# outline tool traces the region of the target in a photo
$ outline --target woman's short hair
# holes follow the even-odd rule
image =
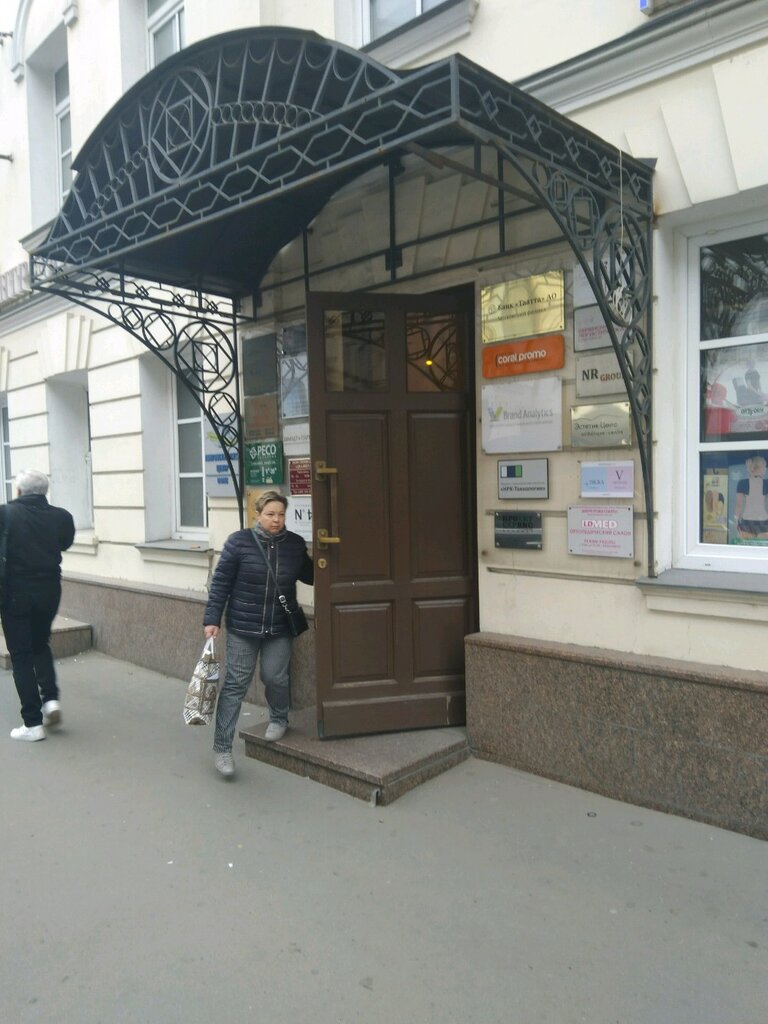
[[[30,494],[35,494],[44,495],[48,492],[49,482],[48,477],[42,472],[32,469],[26,469],[21,471],[16,475],[15,482],[15,486],[18,492],[23,495]]]
[[[280,493],[273,490],[265,492],[259,496],[255,503],[256,513],[261,514],[267,504],[273,501],[277,501],[281,503],[286,510],[288,503],[288,499]]]

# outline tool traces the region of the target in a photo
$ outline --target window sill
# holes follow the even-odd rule
[[[71,553],[81,554],[95,556],[98,551],[99,541],[93,530],[76,531],[74,542],[67,551]]]
[[[194,566],[208,567],[210,554],[212,550],[207,541],[189,541],[168,539],[135,545],[144,560],[148,562]]]
[[[637,585],[645,596],[647,608],[652,611],[666,612],[729,619],[756,621],[768,623],[768,577],[758,574],[679,569],[672,569],[664,572],[654,579],[642,577],[637,580]]]
[[[362,51],[389,67],[396,69],[416,62],[441,47],[446,46],[469,34],[472,23],[480,0],[447,0],[447,2],[362,47]]]

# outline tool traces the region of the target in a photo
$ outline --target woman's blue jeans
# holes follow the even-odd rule
[[[269,635],[250,637],[228,632],[227,638],[226,667],[224,681],[219,694],[216,712],[216,722],[213,748],[215,752],[227,752],[231,750],[242,703],[253,678],[260,654],[260,673],[265,689],[265,695],[271,722],[287,725],[290,705],[290,661],[292,642],[292,636],[273,636]]]

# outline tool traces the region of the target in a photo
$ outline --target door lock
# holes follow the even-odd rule
[[[316,564],[319,569],[324,569],[328,567],[328,562],[326,558],[322,557],[317,559]]]

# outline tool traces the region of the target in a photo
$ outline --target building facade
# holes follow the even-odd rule
[[[502,0],[293,0],[227,3],[116,0],[109,4],[21,0],[13,24],[1,24],[0,384],[5,497],[18,470],[31,464],[50,472],[52,500],[73,510],[79,534],[65,561],[65,611],[93,623],[98,647],[185,676],[215,555],[264,486],[280,487],[316,558],[316,630],[300,646],[298,699],[315,705],[324,735],[467,721],[471,744],[482,755],[612,795],[768,836],[768,689],[760,657],[766,614],[768,400],[768,156],[760,87],[768,76],[768,1],[720,0],[658,3],[520,4]]]

